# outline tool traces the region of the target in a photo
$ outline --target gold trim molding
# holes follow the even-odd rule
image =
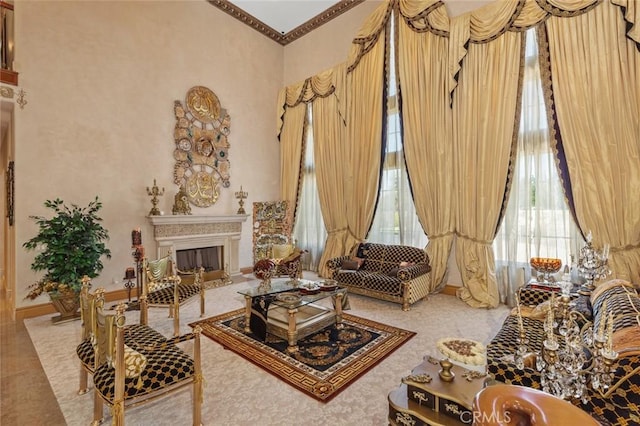
[[[366,0],[342,0],[326,10],[290,31],[286,33],[282,34],[237,6],[226,0],[207,0],[211,5],[225,12],[280,44],[284,46],[300,38],[315,29],[330,21],[343,13],[364,2]]]

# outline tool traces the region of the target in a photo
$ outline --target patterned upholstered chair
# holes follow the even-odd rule
[[[84,394],[89,391],[88,382],[88,375],[94,373],[96,366],[95,347],[95,312],[98,307],[102,308],[104,301],[104,289],[98,288],[94,294],[89,291],[91,285],[89,277],[84,277],[82,281],[83,285],[80,294],[81,315],[82,323],[82,340],[76,349],[80,362],[80,384],[78,394]],[[125,343],[130,339],[138,342],[143,341],[149,344],[159,344],[168,341],[162,334],[148,327],[144,324],[130,324],[126,326]],[[146,310],[146,303],[144,307]]]
[[[101,306],[97,305],[94,318],[96,367],[93,375],[94,389],[94,403],[93,424],[97,425],[103,420],[105,404],[111,408],[112,425],[124,425],[126,407],[152,400],[162,395],[190,386],[192,387],[193,425],[201,425],[202,377],[200,355],[200,327],[195,327],[194,332],[166,340],[160,343],[146,340],[144,335],[139,338],[133,337],[125,324],[125,305],[121,304],[116,309],[115,313],[103,311]],[[188,340],[194,340],[192,357],[181,349],[176,344]],[[141,304],[147,303],[142,296]],[[146,331],[153,331],[148,326]]]
[[[293,214],[290,204],[286,201],[271,201],[267,202],[253,202],[253,243],[254,265],[260,260],[269,258],[275,265],[275,269],[271,275],[275,277],[286,275],[298,278],[302,277],[302,269],[301,256],[306,252],[295,246],[295,242],[292,236],[293,226]]]
[[[205,308],[205,289],[203,279],[203,267],[193,273],[177,270],[170,251],[166,256],[156,260],[143,259],[143,294],[146,298],[149,307],[163,307],[169,309],[169,317],[174,319],[174,335],[180,335],[180,306],[199,295],[200,303],[200,317],[204,316]],[[183,284],[181,276],[192,275],[194,278]],[[146,316],[142,321],[146,322]]]

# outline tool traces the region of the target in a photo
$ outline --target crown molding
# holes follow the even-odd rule
[[[284,34],[280,33],[268,25],[246,12],[242,9],[227,0],[206,0],[213,6],[223,11],[271,39],[284,46],[298,39],[324,24],[330,21],[343,13],[364,2],[366,0],[342,0],[337,3],[328,9],[288,32]]]

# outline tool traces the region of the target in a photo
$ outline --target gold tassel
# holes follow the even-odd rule
[[[115,401],[112,407],[112,426],[124,426],[124,422],[119,422],[121,421],[119,420],[123,418],[124,410],[124,406],[123,408],[124,402],[122,401]]]

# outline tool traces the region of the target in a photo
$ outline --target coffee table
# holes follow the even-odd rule
[[[331,290],[323,290],[310,294],[304,293],[304,286],[315,283],[313,281],[301,279],[295,281],[285,278],[272,280],[269,286],[258,286],[238,291],[245,299],[245,333],[253,332],[257,334],[261,331],[272,334],[286,340],[288,344],[287,351],[293,353],[298,351],[297,341],[335,323],[338,328],[342,328],[342,306],[347,290],[338,286]],[[324,300],[331,300],[333,303],[316,303]]]

